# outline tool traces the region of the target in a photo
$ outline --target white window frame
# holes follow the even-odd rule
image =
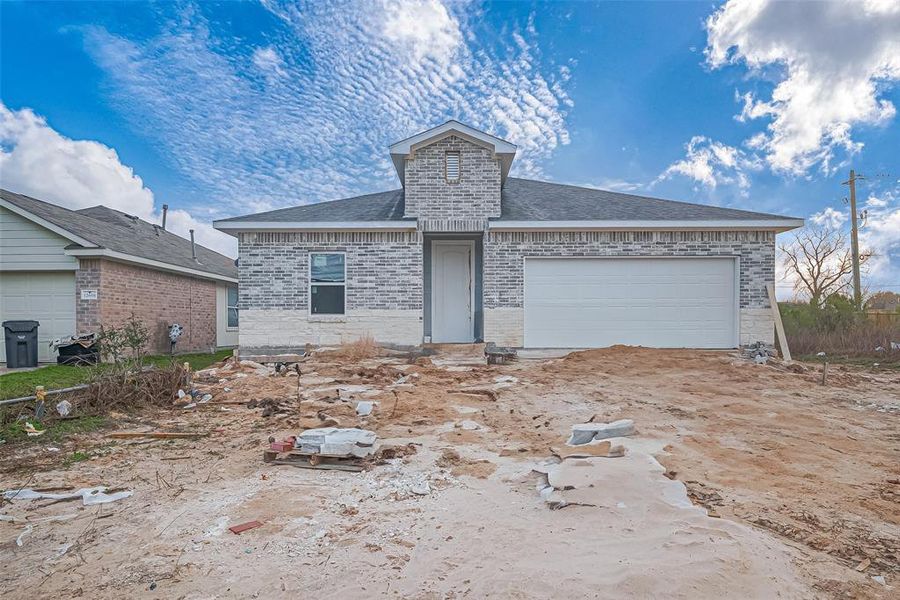
[[[458,184],[461,180],[461,172],[462,168],[461,159],[461,152],[457,151],[446,151],[444,155],[445,162],[444,167],[445,181],[450,184]],[[451,154],[457,158],[457,178],[450,178],[448,170],[448,161]]]
[[[308,270],[307,274],[308,284],[307,288],[308,294],[308,315],[312,317],[341,317],[346,315],[347,311],[346,298],[347,300],[347,259],[346,252],[340,251],[309,251],[308,256]],[[343,301],[344,311],[341,313],[313,313],[312,308],[312,287],[315,286],[342,286],[344,290],[343,295]],[[344,273],[344,282],[313,282],[312,277],[313,255],[339,255],[343,256]]]
[[[226,297],[226,313],[225,315],[226,331],[238,331],[240,324],[239,291],[239,287],[235,285],[230,285],[226,287],[225,295]],[[235,309],[237,316],[237,325],[233,326],[229,325],[229,316],[231,309]],[[234,306],[229,303],[229,289],[236,289],[236,300],[237,302]]]

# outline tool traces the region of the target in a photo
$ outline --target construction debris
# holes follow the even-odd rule
[[[610,423],[591,423],[577,424],[572,426],[572,432],[571,436],[567,442],[569,446],[587,444],[594,440],[601,440],[609,438],[629,436],[634,434],[634,422],[628,418]]]
[[[45,499],[61,501],[81,498],[84,506],[109,503],[130,497],[134,493],[130,491],[119,491],[112,493],[106,493],[108,488],[104,486],[96,487],[79,489],[73,492],[60,494],[43,492],[28,488],[16,490],[10,490],[3,492],[3,499],[8,500]]]
[[[295,448],[304,454],[316,454],[333,457],[352,457],[363,458],[374,454],[377,435],[372,431],[355,428],[341,428],[328,427],[306,430],[298,435],[295,442]]]
[[[233,533],[237,535],[241,534],[242,532],[262,526],[262,522],[255,520],[230,527],[229,526],[229,530]]]
[[[594,441],[580,445],[575,448],[551,448],[551,452],[560,459],[598,457],[613,458],[617,458],[625,455],[625,448],[621,445],[612,446],[611,442],[605,440],[603,441]]]

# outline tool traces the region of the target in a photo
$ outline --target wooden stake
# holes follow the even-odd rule
[[[766,287],[775,324],[776,331],[783,360],[791,363],[792,359],[788,345],[780,312],[775,295],[774,284],[767,284]]]

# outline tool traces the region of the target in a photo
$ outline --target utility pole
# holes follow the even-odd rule
[[[862,299],[859,252],[858,237],[858,217],[856,205],[856,181],[865,177],[855,175],[855,170],[851,169],[849,179],[843,185],[849,185],[849,199],[851,219],[851,241],[852,263],[853,285],[853,302],[858,311],[862,306]]]

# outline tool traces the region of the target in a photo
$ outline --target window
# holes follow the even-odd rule
[[[227,328],[237,328],[239,324],[238,292],[237,287],[228,286],[227,291]]]
[[[459,152],[447,152],[445,155],[445,174],[447,182],[451,183],[455,183],[459,182],[460,176],[460,156]]]
[[[310,314],[341,315],[345,313],[345,255],[341,253],[310,253]]]

